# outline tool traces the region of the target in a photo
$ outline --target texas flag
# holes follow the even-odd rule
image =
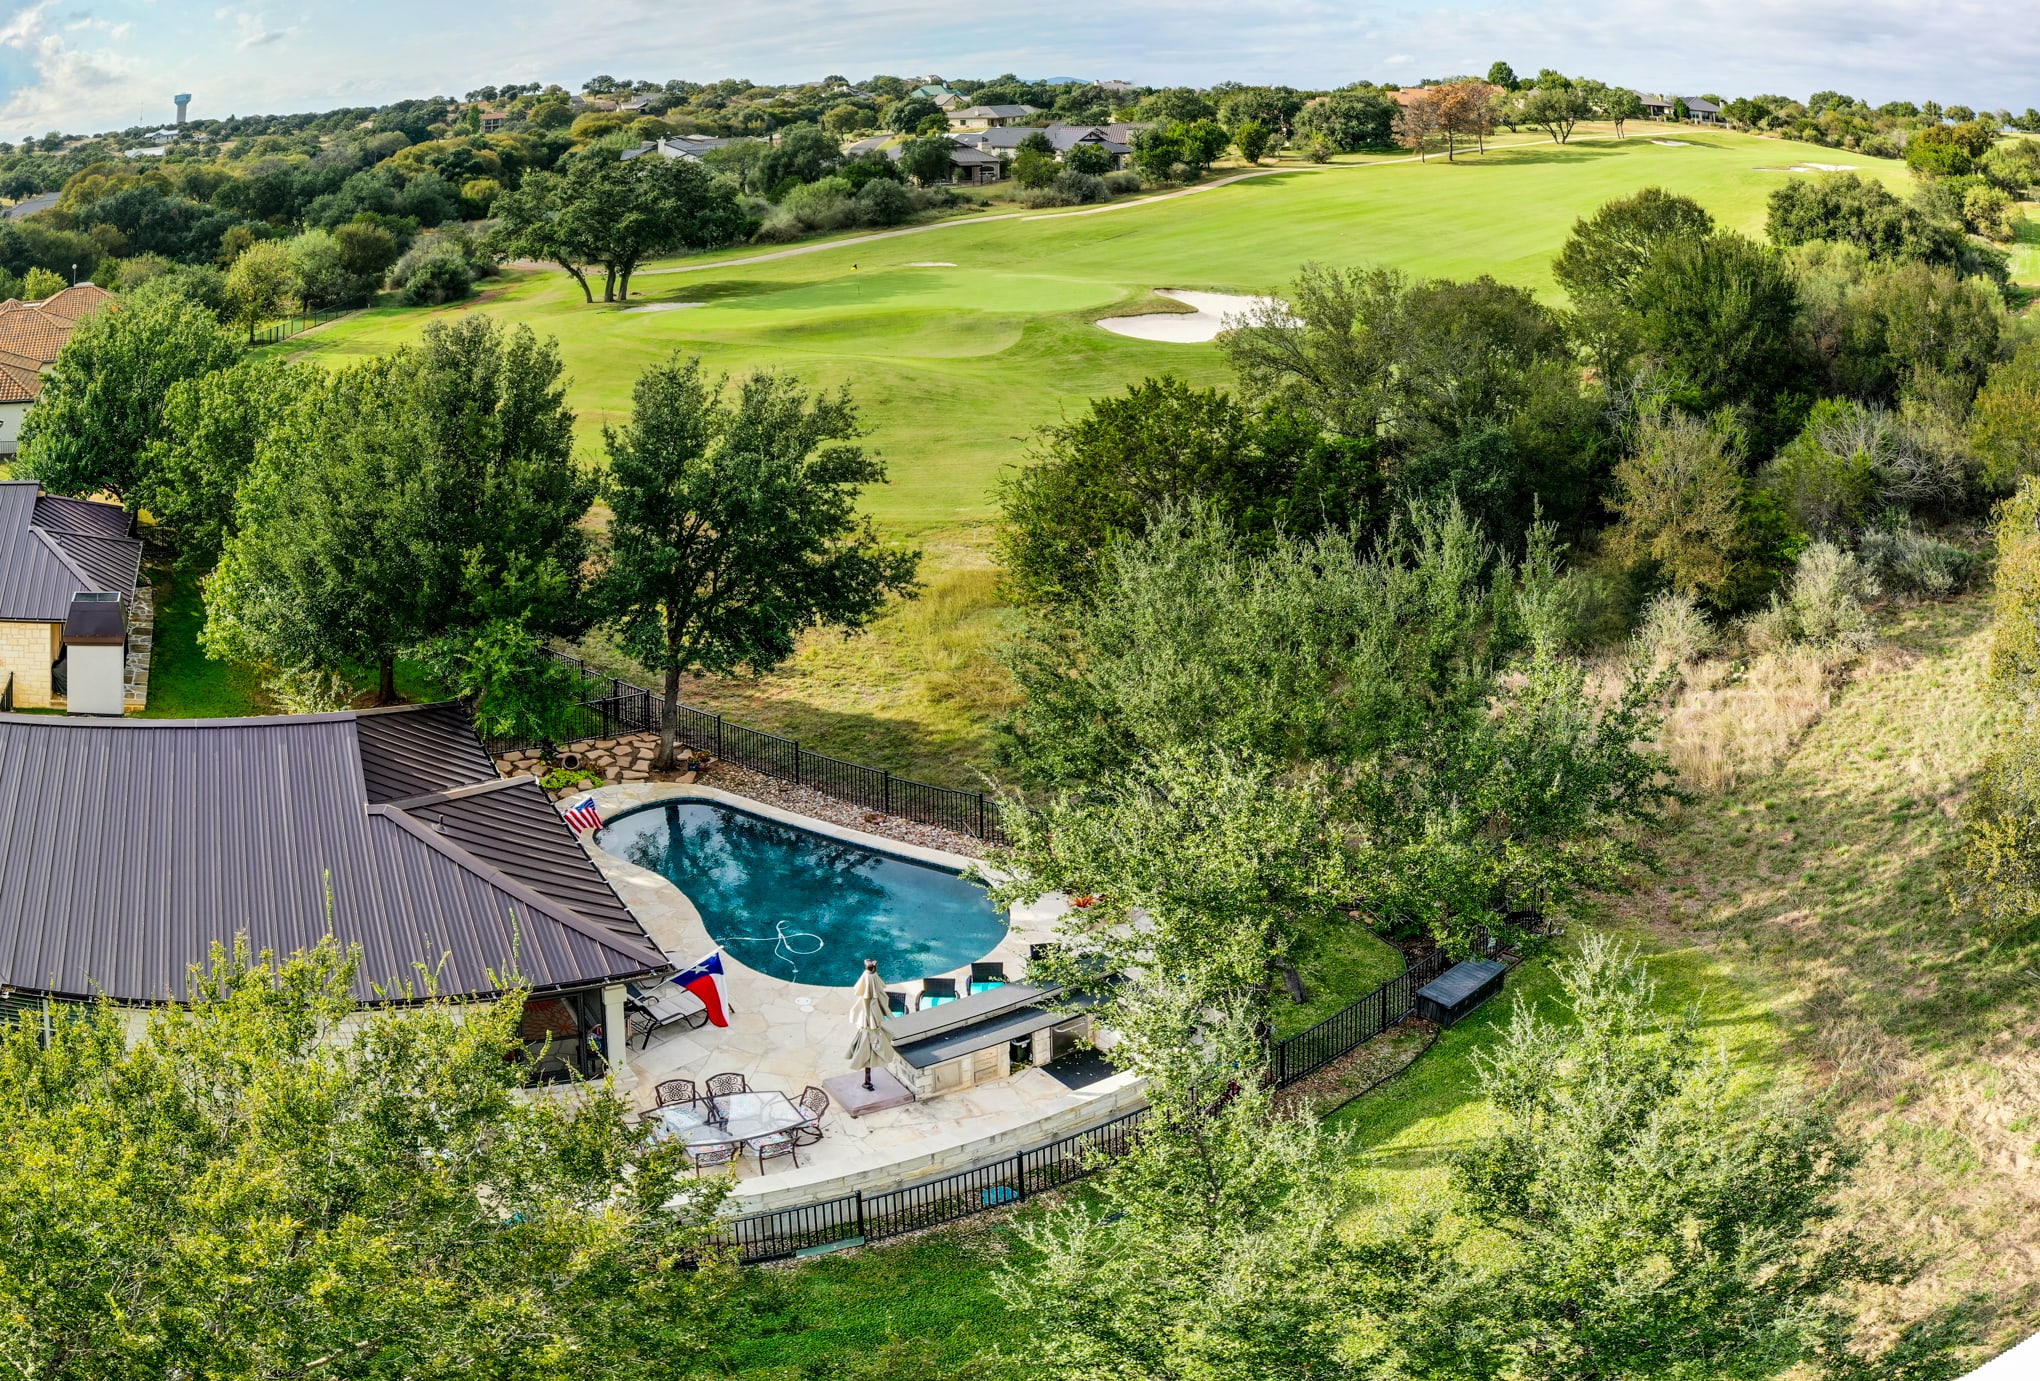
[[[670,981],[683,987],[703,1003],[710,1023],[717,1027],[728,1027],[727,1009],[722,990],[723,968],[718,950],[678,974]]]

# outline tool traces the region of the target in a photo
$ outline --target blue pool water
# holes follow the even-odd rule
[[[885,982],[900,983],[950,971],[982,958],[1005,936],[1008,921],[983,888],[956,874],[705,801],[671,801],[611,819],[596,839],[602,849],[674,882],[696,905],[712,938],[732,957],[763,973],[799,983],[847,987],[854,985],[867,958],[876,959]]]

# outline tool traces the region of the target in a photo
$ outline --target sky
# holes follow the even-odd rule
[[[535,80],[575,88],[595,73],[646,79],[744,77],[770,85],[837,75],[1060,76],[1202,86],[1226,79],[1313,87],[1482,73],[1498,58],[1527,75],[1544,66],[1655,91],[1727,95],[1835,89],[1873,101],[1930,99],[1985,108],[2040,106],[2040,29],[2031,0],[1612,0],[1598,4],[1478,0],[1110,0],[1040,0],[989,9],[942,0],[589,0],[294,0],[214,6],[177,0],[0,0],[0,140],[57,129],[80,134],[172,119],[172,94],[190,91],[194,118],[323,110]]]

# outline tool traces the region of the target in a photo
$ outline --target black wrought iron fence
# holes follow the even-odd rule
[[[250,346],[274,344],[360,309],[359,304],[322,309],[309,313],[284,317],[258,328],[252,328],[249,339]]]
[[[815,1203],[735,1218],[718,1225],[717,1237],[745,1262],[762,1262],[876,1241],[937,1226],[1023,1201],[1034,1195],[1077,1181],[1124,1151],[1146,1112],[1143,1108],[1094,1127],[995,1162],[903,1188],[869,1195],[859,1192]],[[1278,1087],[1298,1081],[1400,1023],[1411,1013],[1414,992],[1451,965],[1443,951],[1434,950],[1355,1002],[1303,1032],[1269,1046],[1269,1078]]]
[[[749,1264],[891,1238],[1026,1201],[1030,1196],[1077,1181],[1124,1151],[1145,1111],[1141,1108],[1094,1127],[992,1163],[903,1188],[869,1195],[858,1192],[821,1202],[732,1219],[718,1225],[717,1237]]]
[[[725,761],[829,795],[863,808],[1001,843],[1000,803],[985,794],[924,783],[806,749],[796,740],[729,721],[719,714],[683,704],[676,711],[676,738],[686,746]],[[582,678],[582,693],[567,715],[569,743],[659,730],[662,697],[647,689],[594,671],[578,658],[557,651],[553,655],[577,670]],[[492,754],[536,746],[519,740],[493,739],[487,745]]]
[[[1404,972],[1344,1008],[1298,1034],[1269,1044],[1270,1080],[1277,1087],[1296,1082],[1346,1054],[1405,1019],[1412,1009],[1414,992],[1447,969],[1451,962],[1442,950],[1434,950],[1407,967]]]

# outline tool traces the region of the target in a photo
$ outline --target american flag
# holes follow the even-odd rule
[[[599,829],[603,823],[594,799],[591,795],[570,806],[564,813],[565,820],[577,834]]]

